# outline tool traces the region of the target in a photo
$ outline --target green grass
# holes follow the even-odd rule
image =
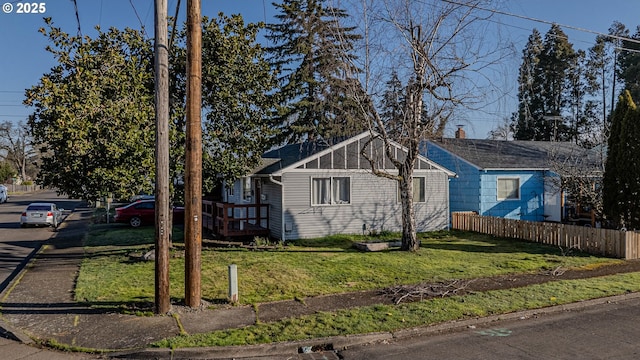
[[[230,248],[218,249],[204,248],[202,252],[202,298],[213,303],[225,303],[228,290],[227,267],[231,264],[238,265],[240,303],[249,304],[344,292],[377,289],[400,284],[409,284],[551,270],[558,267],[571,268],[590,267],[605,263],[614,263],[620,260],[588,256],[563,256],[560,249],[536,244],[464,232],[440,232],[429,234],[421,234],[422,248],[414,253],[395,250],[369,253],[358,252],[351,248],[353,241],[373,241],[397,239],[399,234],[384,234],[374,238],[355,235],[325,237],[321,239],[301,240],[272,251],[256,251]],[[76,286],[76,299],[97,305],[148,303],[154,300],[154,262],[131,261],[129,253],[141,253],[153,247],[153,228],[132,229],[124,226],[101,224],[92,226],[86,240],[87,256],[83,262]],[[184,295],[184,258],[182,246],[182,233],[174,228],[175,248],[171,251],[170,272],[170,294],[174,300],[181,301]]]
[[[380,305],[343,310],[332,313],[325,312],[266,324],[259,324],[242,328],[201,334],[181,335],[154,343],[154,347],[172,348],[241,345],[301,340],[341,335],[360,334],[396,330],[440,323],[448,321],[499,314],[503,314],[526,309],[535,309],[596,298],[640,291],[640,273],[630,273],[590,279],[557,281],[515,289],[499,290],[445,298],[439,298],[394,306]]]

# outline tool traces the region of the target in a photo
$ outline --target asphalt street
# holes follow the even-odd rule
[[[19,223],[22,211],[32,202],[54,202],[59,208],[71,210],[78,205],[81,201],[68,199],[57,196],[54,191],[44,191],[18,195],[12,195],[7,203],[0,204],[0,292],[1,294],[15,276],[28,261],[34,252],[38,250],[43,243],[56,233],[53,229],[45,227],[39,227],[21,228]],[[65,216],[69,211],[64,211]]]
[[[462,331],[437,335],[408,338],[371,345],[356,346],[340,352],[341,358],[347,360],[360,360],[397,359],[416,360],[437,359],[441,360],[454,359],[460,360],[507,359],[533,360],[546,359],[640,359],[640,345],[637,340],[640,336],[640,297],[633,295],[627,299],[607,302],[571,310],[506,321],[498,321],[468,326]]]

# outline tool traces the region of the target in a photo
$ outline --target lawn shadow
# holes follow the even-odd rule
[[[422,247],[429,249],[493,254],[506,253],[524,253],[540,255],[561,255],[566,256],[569,252],[572,256],[585,257],[594,256],[578,250],[571,251],[555,246],[511,238],[499,237],[477,233],[458,231],[451,231],[449,236],[445,236],[431,237],[427,235],[422,241]]]

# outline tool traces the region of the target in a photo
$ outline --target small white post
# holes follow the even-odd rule
[[[232,303],[234,303],[238,302],[238,286],[237,269],[237,265],[233,264],[232,264],[228,266],[229,280],[229,298]]]

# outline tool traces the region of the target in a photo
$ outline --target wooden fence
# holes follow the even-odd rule
[[[484,216],[480,216],[472,212],[453,212],[452,217],[452,228],[457,230],[470,231],[502,237],[513,238],[561,247],[567,249],[574,248],[591,254],[626,259],[640,259],[640,233],[632,231],[625,231],[552,223],[526,221]]]

